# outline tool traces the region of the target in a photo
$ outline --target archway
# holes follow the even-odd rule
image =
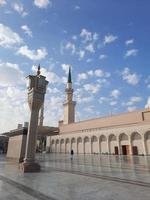
[[[100,145],[101,153],[107,153],[108,152],[107,145],[107,141],[106,136],[102,135],[100,137]]]
[[[84,153],[86,154],[87,153],[91,153],[91,146],[89,137],[85,137],[84,140]]]
[[[91,139],[91,146],[92,150],[91,148],[92,153],[99,153],[99,145],[98,138],[95,136],[94,135]]]
[[[110,134],[112,135],[109,135],[109,149],[111,154],[115,154],[118,155],[119,154],[119,150],[116,137],[114,134]]]
[[[132,149],[132,154],[135,155],[144,154],[143,150],[142,141],[141,135],[137,132],[135,132],[131,134]]]
[[[145,134],[145,139],[146,151],[147,155],[150,155],[150,131],[147,131]]]
[[[83,153],[83,145],[82,138],[80,137],[78,138],[77,139],[77,153]]]
[[[71,149],[70,151],[70,142],[68,137],[66,140],[66,146],[65,151],[66,153],[70,153]]]
[[[120,146],[121,150],[120,148],[121,154],[126,155],[130,155],[130,148],[128,139],[128,135],[124,133],[123,133],[119,135],[119,140]]]

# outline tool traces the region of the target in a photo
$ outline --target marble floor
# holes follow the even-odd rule
[[[120,156],[98,155],[75,155],[72,161],[69,154],[38,154],[37,159],[40,164],[42,169],[40,173],[22,173],[17,163],[10,160],[6,160],[5,156],[0,155],[0,200],[75,200],[145,200],[150,200],[150,156]]]

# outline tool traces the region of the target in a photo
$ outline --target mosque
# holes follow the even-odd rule
[[[138,111],[130,112],[107,117],[96,118],[94,119],[77,122],[75,122],[75,109],[76,103],[73,99],[73,91],[71,75],[71,69],[69,68],[67,87],[65,88],[66,98],[64,105],[64,117],[63,121],[59,121],[58,134],[56,135],[51,135],[47,136],[47,140],[46,144],[48,152],[53,153],[70,153],[71,150],[78,154],[112,154],[119,155],[117,154],[128,155],[150,155],[150,109],[145,109]]]
[[[93,154],[136,155],[150,155],[150,108],[145,109],[138,111],[130,112],[106,117],[102,117],[78,122],[75,122],[75,109],[76,103],[73,99],[73,93],[74,91],[72,86],[71,69],[69,68],[68,78],[67,85],[65,91],[66,95],[66,99],[63,105],[64,107],[64,117],[63,121],[59,121],[58,127],[43,126],[44,112],[44,107],[42,106],[39,118],[38,134],[37,141],[37,149],[41,149],[50,153],[70,153],[72,149],[76,154]],[[2,134],[0,139],[4,136],[10,139],[4,143],[8,143],[7,158],[16,158],[20,160],[24,159],[25,153],[26,144],[28,129],[28,124],[25,122],[24,126],[20,126],[16,129],[6,133]],[[43,146],[43,141],[44,143],[44,149]]]

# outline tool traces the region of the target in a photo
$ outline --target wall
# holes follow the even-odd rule
[[[13,136],[9,138],[8,148],[7,153],[7,158],[12,158],[20,160],[20,159],[24,158],[25,150],[26,139],[26,135],[16,135],[18,136]]]
[[[110,128],[119,127],[126,127],[138,124],[145,123],[149,123],[150,121],[150,110],[147,109],[147,110],[138,111],[125,113],[118,115],[108,117],[104,117],[85,121],[74,123],[67,125],[62,125],[58,128],[60,128],[60,134],[68,134],[79,131],[86,130],[84,129],[89,130],[95,128],[106,129],[112,127]]]

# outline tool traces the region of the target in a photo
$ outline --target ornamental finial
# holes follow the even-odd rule
[[[37,76],[39,76],[41,72],[40,71],[40,64],[38,65]]]
[[[71,74],[71,65],[69,65],[69,69],[68,78],[68,83],[72,83]]]

